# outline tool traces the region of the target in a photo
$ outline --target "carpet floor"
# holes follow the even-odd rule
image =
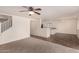
[[[78,49],[79,51],[79,40],[77,36],[75,35],[69,34],[57,33],[55,34],[50,36],[50,38],[46,39],[34,36],[33,37],[41,39],[47,41],[61,45],[75,49]]]
[[[0,45],[0,53],[79,53],[79,50],[74,49],[67,47],[57,44],[53,43],[43,40],[32,37],[31,37],[27,39],[26,38],[24,39],[19,40],[12,42],[6,44]]]

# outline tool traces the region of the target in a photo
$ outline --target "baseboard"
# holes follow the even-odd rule
[[[46,40],[50,38],[49,37],[47,38],[35,35],[31,35],[31,37],[36,37],[34,38],[42,39]]]
[[[62,34],[71,35],[76,35],[78,34],[74,34],[62,33],[56,33],[53,35],[58,34]],[[54,34],[50,34],[52,35]]]

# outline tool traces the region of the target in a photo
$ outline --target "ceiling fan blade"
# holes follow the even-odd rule
[[[28,8],[27,6],[23,6],[21,7]]]
[[[30,8],[27,10],[32,11],[34,10],[33,7],[28,7]]]
[[[39,15],[41,14],[37,12],[33,12],[35,13]]]
[[[22,11],[18,11],[21,12],[29,12],[26,10],[20,10]]]
[[[41,8],[38,8],[34,10],[41,10],[39,11],[43,10]]]

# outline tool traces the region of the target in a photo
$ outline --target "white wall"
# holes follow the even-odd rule
[[[53,24],[55,24],[52,26],[56,27],[56,33],[61,33],[72,34],[76,34],[77,25],[76,24],[76,17],[72,16],[74,17],[64,17],[56,19],[56,22],[55,20]],[[52,33],[53,35],[53,31],[52,29]]]
[[[0,36],[1,34],[1,22],[0,24]]]
[[[48,38],[50,35],[50,29],[48,28],[41,28],[41,20],[39,19],[33,19],[31,22],[31,30],[30,28],[31,32],[31,35],[34,35],[43,37]]]
[[[79,15],[77,18],[77,36],[79,39]]]
[[[77,30],[79,30],[79,17],[77,17]]]
[[[23,17],[13,15],[9,15],[12,16],[12,22],[13,20],[12,28],[8,29],[8,30],[1,34],[0,39],[0,44],[8,43],[9,42],[19,40],[21,39],[30,37],[30,22],[29,18]]]

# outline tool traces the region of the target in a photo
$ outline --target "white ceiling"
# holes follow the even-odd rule
[[[39,8],[39,7],[43,10],[39,13],[41,13],[41,16],[34,15],[31,17],[39,18],[37,17],[42,17],[42,19],[47,19],[45,20],[49,19],[49,20],[53,19],[57,17],[62,17],[67,16],[74,15],[79,13],[79,7],[77,6],[72,7],[74,6],[34,6],[34,8]],[[0,6],[0,12],[3,12],[16,15],[23,16],[28,16],[28,13],[22,12],[24,13],[22,13],[18,11],[25,10],[25,8],[18,6]]]

